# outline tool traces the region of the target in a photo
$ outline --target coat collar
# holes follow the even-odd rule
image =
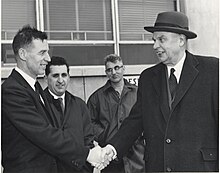
[[[183,66],[177,92],[176,97],[172,105],[172,109],[170,113],[169,103],[167,83],[167,71],[166,67],[167,66],[162,63],[160,63],[153,68],[153,73],[152,80],[154,88],[159,99],[160,105],[161,110],[165,119],[166,120],[167,120],[167,116],[172,112],[184,96],[196,78],[199,72],[197,68],[196,67],[199,63],[195,56],[187,51],[186,52],[186,58],[184,63]]]
[[[44,94],[45,93],[40,93],[43,95],[41,95],[43,99],[44,103],[44,105],[41,101],[39,96],[28,83],[22,76],[22,75],[18,73],[15,69],[13,69],[11,74],[10,77],[14,78],[17,82],[28,90],[28,92],[30,92],[34,97],[38,99],[40,104],[41,104],[43,109],[44,109],[46,117],[47,117],[48,121],[52,124],[53,124],[53,121],[50,115],[51,115],[51,110],[49,108],[49,103],[48,103],[46,98]]]
[[[154,67],[153,72],[152,80],[154,88],[156,92],[156,96],[158,97],[161,111],[163,115],[165,120],[167,120],[170,111],[169,107],[169,103],[167,91],[168,87],[167,89],[167,66],[162,63],[159,64]]]
[[[181,74],[180,81],[179,83],[177,92],[176,97],[173,103],[172,107],[173,109],[171,110],[174,110],[176,106],[181,100],[189,89],[192,84],[196,78],[198,76],[199,72],[197,68],[197,66],[199,63],[196,57],[192,54],[187,51],[186,52],[186,60],[185,60]]]
[[[50,107],[53,113],[52,114],[54,121],[56,125],[56,127],[61,127],[62,129],[64,125],[66,120],[67,120],[70,115],[71,115],[73,114],[68,111],[72,111],[69,108],[71,105],[72,107],[71,103],[71,99],[75,100],[75,96],[74,96],[67,91],[65,93],[65,112],[63,122],[60,121],[60,115],[57,114],[57,110],[54,109],[57,109],[53,106],[51,105],[54,105],[54,98],[50,93],[48,87],[44,90],[44,92],[47,98],[50,105]]]
[[[23,77],[23,76],[14,69],[13,69],[11,74],[11,78],[12,77],[20,84],[26,88],[32,89],[34,91],[30,85],[28,83]]]
[[[124,81],[124,86],[123,90],[127,91],[136,89],[138,87],[130,83],[125,79],[123,79]],[[109,79],[104,86],[103,87],[103,88],[105,92],[112,91],[113,87],[112,88],[111,83]]]

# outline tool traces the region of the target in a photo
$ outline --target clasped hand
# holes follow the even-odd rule
[[[91,165],[100,170],[104,169],[107,165],[109,165],[110,162],[115,159],[115,154],[111,147],[108,144],[106,147],[102,148],[99,146],[97,146],[91,149],[87,158],[87,160]]]

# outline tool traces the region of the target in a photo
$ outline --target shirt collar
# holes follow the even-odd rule
[[[65,96],[65,92],[63,95],[59,96],[55,95],[53,92],[48,89],[49,93],[54,97],[54,99],[62,98],[64,101]]]
[[[168,74],[169,77],[170,75],[170,69],[173,68],[175,69],[175,72],[174,73],[177,79],[177,83],[179,83],[180,77],[184,62],[186,57],[186,53],[184,51],[184,54],[180,61],[174,66],[167,66]]]
[[[32,88],[35,92],[35,86],[34,86],[36,81],[37,80],[33,78],[24,72],[24,71],[17,67],[15,67],[15,69],[27,82]]]
[[[136,86],[131,84],[125,79],[123,77],[124,83],[124,89],[136,89]],[[113,89],[115,89],[111,86],[111,82],[109,79],[104,86],[104,90],[107,91],[110,89],[110,90]]]

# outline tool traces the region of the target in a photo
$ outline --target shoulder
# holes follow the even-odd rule
[[[77,103],[84,104],[85,104],[85,101],[81,98],[77,96],[74,95],[68,91],[66,91],[65,95],[66,93],[66,97],[67,97],[73,101]]]
[[[12,74],[2,83],[1,88],[2,86],[2,90],[6,90],[7,88],[8,92],[10,89],[10,91],[17,90],[21,90],[21,92],[26,92],[26,88],[25,86],[27,85],[23,85],[24,82],[20,80],[19,82],[18,79],[16,79]]]
[[[193,55],[196,59],[198,62],[198,68],[202,69],[200,70],[211,72],[211,71],[214,72],[218,73],[219,65],[219,59],[215,57],[209,56]]]
[[[150,77],[151,78],[153,74],[155,74],[159,72],[160,74],[162,69],[163,70],[165,67],[166,66],[162,63],[159,63],[142,71],[140,75],[140,78]]]
[[[199,55],[193,54],[187,51],[187,58],[194,58],[200,63],[204,63],[208,65],[218,65],[219,63],[219,59],[213,56],[209,56]]]
[[[103,97],[104,93],[107,88],[107,86],[106,85],[108,84],[106,84],[102,86],[94,91],[89,97],[88,102],[90,102],[92,100],[96,100],[100,97]]]

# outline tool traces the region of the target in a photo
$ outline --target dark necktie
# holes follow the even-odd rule
[[[173,100],[175,96],[176,92],[177,82],[177,80],[174,74],[175,70],[174,68],[171,68],[169,80],[169,86],[171,97],[172,99],[170,100]]]
[[[44,101],[42,97],[43,93],[43,88],[42,90],[41,86],[38,81],[36,81],[34,87],[35,85],[35,92],[39,94],[38,95],[41,101],[41,104],[42,102],[44,106]]]
[[[34,86],[35,86],[35,91],[40,95],[42,89],[38,81],[37,80]]]
[[[63,115],[64,113],[65,108],[63,102],[63,98],[58,98],[57,101],[58,99]]]

